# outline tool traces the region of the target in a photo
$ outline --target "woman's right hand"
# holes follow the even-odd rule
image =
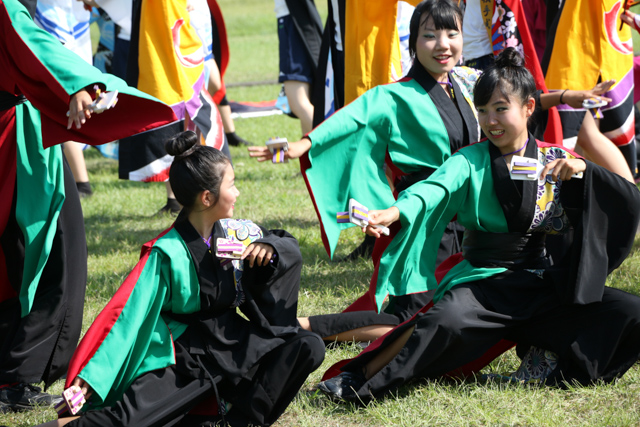
[[[86,123],[87,120],[91,118],[92,111],[90,107],[93,101],[91,96],[86,89],[82,89],[71,96],[67,113],[68,121],[67,129],[70,129],[75,124],[76,129],[80,129],[82,125]]]
[[[285,153],[285,159],[296,159],[300,157],[305,153],[308,152],[311,146],[311,142],[307,137],[302,139],[288,144],[288,149]],[[252,146],[248,147],[250,157],[254,157],[257,161],[262,162],[269,160],[271,162],[273,155],[266,145],[264,146]]]
[[[377,225],[388,227],[399,219],[400,213],[398,207],[393,206],[384,210],[373,210],[369,211],[368,216],[369,225],[362,228],[362,231],[371,236],[378,238],[383,235],[380,228],[374,227]]]
[[[90,385],[80,377],[76,377],[71,385],[80,387],[81,390],[86,400],[88,400],[92,394],[94,392],[93,391]]]
[[[540,173],[540,177],[545,177],[550,174],[554,182],[559,180],[564,181],[568,181],[575,175],[585,171],[586,169],[586,162],[583,160],[578,158],[574,159],[567,159],[559,158],[547,164],[546,164]]]

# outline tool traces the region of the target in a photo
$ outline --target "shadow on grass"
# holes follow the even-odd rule
[[[305,264],[309,263],[314,264],[328,265],[334,263],[329,258],[323,246],[319,245],[305,245],[300,247],[303,260]]]
[[[372,268],[362,262],[352,264],[328,264],[318,263],[314,264],[308,263],[303,268],[301,275],[301,288],[326,294],[341,295],[354,288],[365,289],[369,286],[369,282],[371,277]],[[349,304],[353,301],[347,301]]]
[[[261,170],[255,170],[249,171],[245,170],[237,174],[236,181],[243,183],[248,182],[269,181],[297,179],[302,180],[302,175],[299,170],[291,170],[273,171],[273,172]]]
[[[128,268],[113,272],[107,272],[95,274],[91,274],[89,278],[86,293],[86,298],[96,298],[105,302],[112,298],[116,291],[122,284],[133,267],[126,267]]]
[[[633,256],[634,254],[640,250],[640,240],[638,237],[638,235],[636,235],[636,238],[631,249],[630,254],[629,252],[629,257]]]
[[[312,388],[303,392],[304,394],[305,403],[310,407],[321,410],[329,411],[333,414],[337,415],[354,414],[362,411],[373,410],[391,403],[397,403],[405,399],[412,399],[416,389],[435,386],[450,389],[459,389],[478,386],[484,386],[483,383],[474,380],[473,378],[467,381],[452,379],[441,378],[433,380],[423,379],[417,379],[409,381],[408,383],[379,397],[347,402],[334,402],[318,390]]]
[[[101,226],[106,223],[122,223],[128,221],[134,223],[141,221],[148,223],[151,222],[155,224],[161,222],[167,225],[162,229],[168,228],[172,223],[176,219],[168,215],[164,216],[158,216],[154,213],[152,214],[97,214],[87,215],[85,218],[85,226],[95,225],[99,225]]]
[[[106,255],[122,249],[124,245],[141,248],[143,244],[154,238],[164,230],[172,226],[170,221],[160,223],[161,219],[140,215],[123,215],[118,217],[114,217],[106,215],[94,215],[85,219],[85,226],[87,238],[87,245],[89,253],[96,256]],[[146,224],[145,227],[140,228],[140,224]],[[136,228],[131,228],[132,223]]]
[[[99,186],[107,190],[112,190],[135,189],[139,189],[144,190],[150,185],[157,184],[155,185],[165,184],[163,183],[149,183],[119,179],[117,180],[109,180],[108,183],[101,183]]]
[[[306,404],[310,407],[316,409],[329,411],[332,415],[338,415],[353,414],[365,410],[370,406],[374,406],[378,403],[376,401],[372,401],[366,404],[363,402],[335,402],[331,400],[318,390],[309,390],[300,393],[305,393]]]
[[[313,228],[319,228],[319,224],[316,217],[310,218],[302,218],[298,216],[273,216],[268,219],[262,220],[259,224],[268,229],[284,229],[288,231],[293,228],[300,228],[304,229]]]

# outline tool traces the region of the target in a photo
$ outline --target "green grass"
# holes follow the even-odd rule
[[[436,381],[419,381],[403,388],[389,397],[362,407],[334,404],[310,390],[326,369],[339,360],[357,355],[359,348],[354,344],[328,350],[323,365],[310,376],[302,390],[276,425],[285,426],[456,426],[640,426],[640,371],[637,364],[621,379],[613,384],[563,390],[497,383]],[[371,262],[364,260],[346,264],[331,262],[323,249],[316,217],[296,161],[282,165],[260,164],[249,158],[244,148],[231,148],[240,196],[236,206],[236,216],[251,219],[268,227],[282,227],[298,238],[304,259],[299,309],[300,316],[340,311],[365,291],[372,272]],[[117,179],[117,163],[100,157],[94,149],[85,153],[95,196],[82,200],[89,253],[88,265],[89,269],[83,328],[84,332],[136,262],[141,245],[172,224],[170,218],[156,218],[152,215],[165,203],[164,185],[135,183]],[[277,50],[272,0],[237,1],[221,0],[231,41],[232,59],[226,82],[262,81],[277,78],[277,53],[265,55],[260,51],[265,45]],[[258,144],[275,135],[295,140],[301,135],[298,121],[285,116],[236,120],[237,134]],[[609,284],[640,295],[640,254],[635,250],[622,266],[610,276]],[[0,414],[0,425],[29,426],[55,418],[55,414],[50,408],[19,414]],[[254,101],[274,99],[279,89],[278,85],[229,88],[229,99]],[[514,370],[520,363],[512,350],[494,361],[485,371],[502,373]],[[338,257],[346,254],[362,239],[357,229],[344,233],[337,252]],[[62,380],[52,387],[52,392],[61,393]]]
[[[632,426],[640,424],[640,372],[636,366],[616,384],[561,390],[496,383],[435,381],[419,381],[403,388],[393,395],[362,408],[349,405],[336,405],[310,390],[329,366],[343,358],[356,356],[360,348],[354,345],[345,345],[328,351],[322,367],[311,375],[301,392],[277,424],[281,426],[427,426],[477,425],[532,426]],[[232,147],[238,187],[241,193],[236,209],[236,216],[252,219],[266,226],[285,228],[299,239],[305,263],[303,270],[299,312],[302,316],[340,311],[364,291],[372,271],[370,262],[363,260],[347,264],[330,262],[322,246],[315,215],[296,161],[281,165],[259,164],[248,157],[245,149]],[[141,244],[154,237],[172,223],[170,218],[156,218],[152,215],[164,203],[165,193],[162,185],[137,183],[117,180],[117,163],[100,157],[94,149],[85,153],[95,195],[82,201],[90,256],[84,324],[85,330],[136,262]],[[255,141],[262,141],[277,131],[283,134],[296,134],[299,130],[297,121],[283,116],[237,121],[238,131],[243,136],[255,136]],[[640,256],[636,252],[610,277],[610,284],[639,294]],[[26,426],[54,418],[53,410],[44,409],[28,413],[0,415],[0,425]],[[512,350],[491,363],[485,372],[507,372],[515,369],[519,362]],[[344,255],[361,240],[359,232],[353,228],[343,237],[337,255]],[[61,392],[61,381],[54,385],[53,392]]]
[[[631,31],[633,42],[634,52],[634,56],[636,56],[640,55],[640,33],[634,29],[631,29]],[[635,13],[640,13],[640,5],[637,5],[630,7],[629,10]]]

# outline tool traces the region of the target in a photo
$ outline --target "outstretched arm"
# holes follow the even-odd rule
[[[604,82],[599,83],[593,88],[589,90],[569,90],[557,91],[552,93],[540,94],[540,100],[541,108],[545,110],[561,104],[566,104],[574,108],[582,108],[582,102],[587,99],[591,98],[608,102],[613,100],[609,98],[601,95],[605,93],[612,87],[616,80],[609,80]]]
[[[311,147],[311,140],[305,136],[301,140],[288,143],[288,151],[285,152],[285,159],[295,159],[300,157],[307,152],[308,152]],[[270,150],[265,146],[250,146],[248,149],[250,157],[254,157],[257,161],[262,162],[272,159],[273,156]]]

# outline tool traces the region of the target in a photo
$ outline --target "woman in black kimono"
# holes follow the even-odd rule
[[[424,248],[416,233],[432,232],[440,228],[443,219],[454,213],[466,229],[461,261],[442,276],[431,307],[372,344],[370,349],[342,367],[342,373],[319,384],[320,389],[334,399],[360,400],[382,395],[414,378],[434,378],[463,371],[465,367],[482,357],[487,364],[494,348],[506,339],[524,348],[534,347],[545,352],[544,366],[537,366],[517,379],[543,381],[549,384],[579,383],[584,385],[598,380],[611,381],[628,371],[640,355],[640,297],[604,286],[607,275],[623,261],[631,249],[640,217],[640,194],[633,184],[559,146],[537,141],[527,132],[527,120],[535,108],[533,80],[517,51],[508,48],[476,83],[475,98],[480,124],[488,139],[460,150],[427,180],[404,192],[389,210],[370,212],[371,223],[389,225],[399,219],[403,225],[395,257],[384,260],[389,270],[380,272],[393,282],[402,280],[403,271],[417,268],[411,263]],[[573,245],[563,258],[551,259],[545,251],[545,235],[568,231],[570,225],[574,228]],[[368,227],[367,232],[379,236],[377,229]]]
[[[311,372],[319,366],[324,356],[324,346],[318,335],[297,328],[296,315],[301,265],[302,260],[296,239],[283,230],[266,230],[249,221],[231,219],[238,191],[235,187],[233,170],[228,159],[216,149],[199,144],[194,132],[183,132],[167,142],[167,152],[175,157],[170,172],[171,186],[184,208],[173,226],[144,247],[140,261],[83,338],[71,362],[67,385],[80,387],[89,401],[82,409],[91,409],[78,418],[60,418],[57,425],[98,426],[197,425],[221,420],[236,425],[272,425],[284,411]],[[222,257],[222,237],[244,244],[241,259],[232,261]]]

